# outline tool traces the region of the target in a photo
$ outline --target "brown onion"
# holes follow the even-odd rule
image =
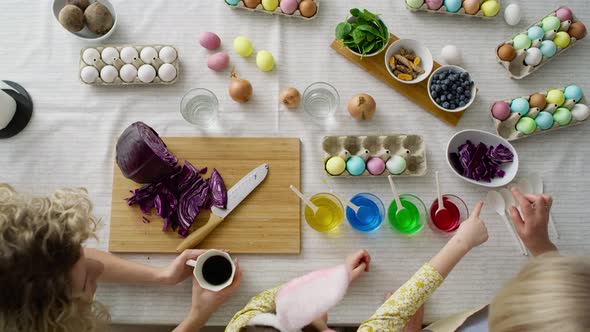
[[[247,102],[251,98],[253,91],[252,86],[248,80],[238,78],[237,74],[233,69],[231,75],[231,80],[229,88],[229,94],[233,100],[239,103],[243,103]]]
[[[354,119],[361,120],[368,120],[372,118],[376,109],[376,102],[370,95],[362,93],[364,94],[358,94],[352,97],[348,103],[348,110],[350,114]]]
[[[300,104],[301,100],[301,96],[299,91],[293,87],[289,87],[289,88],[283,90],[280,95],[280,99],[283,104],[288,108],[297,108]]]

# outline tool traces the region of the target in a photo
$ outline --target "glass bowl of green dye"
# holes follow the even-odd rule
[[[410,194],[404,194],[399,196],[401,204],[404,208],[398,213],[397,205],[395,200],[392,201],[388,209],[388,220],[391,228],[400,233],[406,235],[411,235],[419,233],[426,223],[428,218],[427,208],[421,199],[414,195]]]

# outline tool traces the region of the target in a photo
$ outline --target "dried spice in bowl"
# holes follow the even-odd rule
[[[391,69],[396,77],[402,80],[407,81],[415,80],[417,76],[425,73],[425,70],[421,66],[421,58],[415,54],[414,50],[407,50],[402,47],[398,53],[391,56],[388,62]]]

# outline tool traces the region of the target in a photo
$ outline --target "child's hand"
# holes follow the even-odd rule
[[[192,276],[193,268],[187,265],[186,262],[190,259],[196,259],[197,257],[205,252],[205,250],[193,249],[188,249],[190,250],[185,250],[173,260],[171,264],[168,266],[159,270],[159,280],[161,280],[161,283],[165,285],[175,285],[183,281],[190,276]]]
[[[363,272],[368,272],[371,258],[367,250],[363,249],[356,252],[348,256],[345,261],[348,270],[351,276],[351,282],[356,280]]]
[[[514,197],[520,206],[524,219],[514,205],[510,207],[511,217],[518,234],[532,254],[535,256],[551,251],[557,250],[555,246],[549,239],[548,228],[549,213],[552,203],[552,197],[547,195],[529,194],[522,194],[515,186],[511,190]]]
[[[466,249],[470,250],[486,242],[488,238],[488,233],[486,225],[480,217],[481,210],[483,206],[483,202],[481,201],[476,204],[468,219],[462,222],[457,232],[453,237],[458,240],[462,243],[468,247]]]

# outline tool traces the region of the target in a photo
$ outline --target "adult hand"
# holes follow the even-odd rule
[[[166,267],[159,270],[161,284],[168,285],[175,285],[183,281],[188,277],[192,275],[193,267],[186,265],[186,262],[191,259],[196,259],[199,255],[203,254],[206,250],[191,249],[193,250],[185,250],[179,255]]]
[[[371,258],[367,250],[362,249],[346,257],[345,263],[349,272],[351,276],[351,282],[354,281],[364,273],[369,271],[369,267]]]
[[[457,232],[453,237],[458,240],[465,245],[466,245],[466,249],[470,250],[484,243],[488,240],[488,233],[487,228],[484,222],[480,217],[481,210],[484,203],[480,200],[473,209],[468,219],[462,222]]]
[[[551,196],[540,194],[524,194],[520,192],[518,188],[514,187],[511,190],[515,199],[521,207],[522,216],[515,206],[510,207],[511,217],[518,234],[534,257],[535,256],[551,251],[558,250],[549,238],[548,228],[549,212],[553,201]]]

